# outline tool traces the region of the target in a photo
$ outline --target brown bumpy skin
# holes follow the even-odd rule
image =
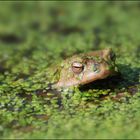
[[[62,64],[61,70],[58,82],[54,85],[55,88],[76,86],[88,84],[89,83],[99,79],[103,79],[107,77],[112,75],[117,72],[116,69],[115,59],[115,55],[112,49],[106,49],[102,50],[91,52],[84,54],[79,54],[65,60],[64,61]]]

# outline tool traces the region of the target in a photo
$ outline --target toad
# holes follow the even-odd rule
[[[52,86],[57,89],[60,88],[65,88],[75,86],[80,86],[93,82],[97,80],[104,79],[110,76],[115,75],[118,71],[118,70],[115,63],[116,56],[112,49],[108,48],[107,49],[99,50],[87,53],[77,55],[71,56],[73,57],[68,58],[62,62],[60,67],[55,74],[57,74],[57,78],[58,78],[57,82]]]

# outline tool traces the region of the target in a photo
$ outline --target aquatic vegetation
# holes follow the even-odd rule
[[[140,26],[139,2],[121,2],[118,1],[114,2],[0,2],[0,86],[0,138],[120,138],[124,139],[131,138],[140,138],[139,134],[140,126],[140,105],[139,100],[140,96],[139,87],[139,77],[140,65],[139,60],[140,56],[139,54],[140,48],[139,44],[140,40],[139,24]],[[95,82],[80,88],[75,88],[65,89],[59,92],[50,90],[50,81],[53,82],[59,77],[53,77],[53,73],[50,69],[51,65],[55,66],[67,57],[85,52],[107,48],[113,49],[116,54],[116,61],[118,69],[121,73],[120,77],[109,78]]]

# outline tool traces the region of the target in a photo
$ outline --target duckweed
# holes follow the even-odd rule
[[[139,134],[140,128],[140,105],[139,100],[140,96],[139,87],[139,77],[140,65],[139,61],[140,35],[139,29],[140,21],[140,2],[126,1],[79,2],[51,2],[47,1],[37,2],[8,2],[0,1],[0,65],[0,138],[50,138],[93,138],[97,139],[105,138],[120,139],[140,138]],[[75,54],[98,50],[105,48],[112,48],[116,54],[118,68],[120,75],[95,82],[80,88],[65,89],[59,91],[51,90],[51,85],[59,76],[59,74],[54,76],[54,68],[51,67],[52,65],[56,67],[64,59]]]

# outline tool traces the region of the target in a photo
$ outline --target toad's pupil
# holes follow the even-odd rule
[[[79,74],[77,73],[81,73],[83,70],[83,68],[81,67],[74,67],[73,65],[72,70],[73,72]]]

